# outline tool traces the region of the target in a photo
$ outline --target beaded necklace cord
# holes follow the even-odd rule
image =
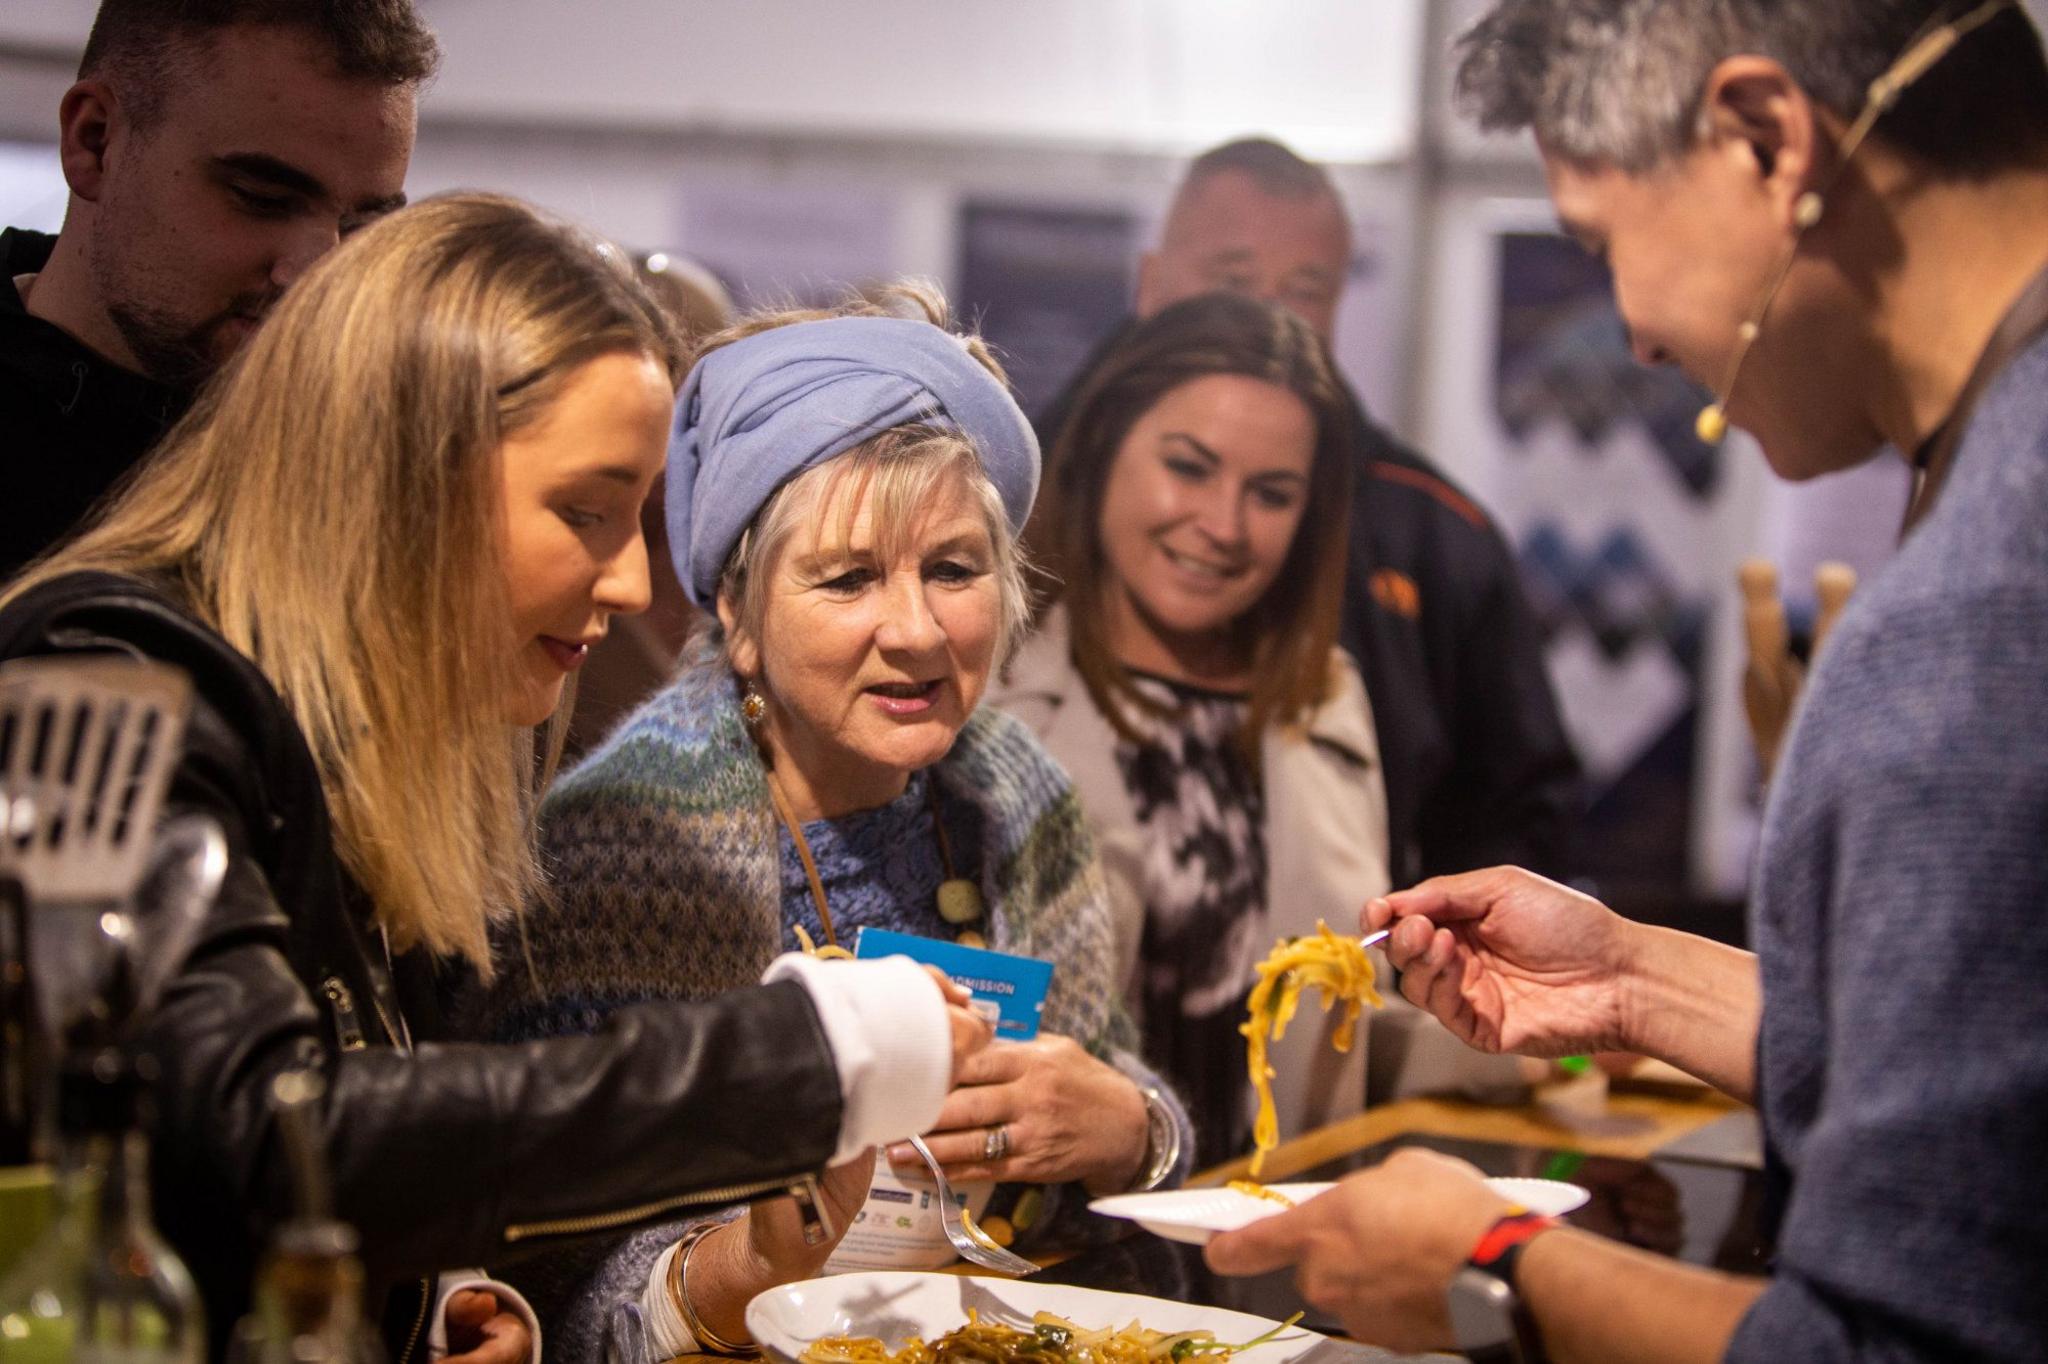
[[[979,888],[973,882],[957,875],[948,836],[939,812],[936,773],[927,780],[927,805],[945,876],[936,895],[938,912],[945,921],[961,928],[955,939],[966,946],[985,947],[985,937],[972,927],[983,919],[985,910]],[[808,842],[772,768],[765,773],[772,802],[797,851],[828,947],[839,946],[821,878]]]

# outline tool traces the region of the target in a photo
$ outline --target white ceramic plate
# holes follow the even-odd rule
[[[745,1313],[747,1328],[772,1358],[794,1362],[810,1343],[825,1336],[877,1336],[893,1351],[912,1335],[930,1340],[965,1325],[970,1306],[985,1320],[1027,1327],[1036,1311],[1049,1311],[1085,1326],[1123,1326],[1135,1320],[1147,1328],[1169,1331],[1208,1329],[1223,1341],[1247,1341],[1273,1329],[1278,1323],[1251,1315],[1153,1298],[1029,1281],[932,1273],[874,1272],[836,1275],[765,1290],[751,1301]],[[1355,1364],[1413,1358],[1440,1359],[1444,1356],[1405,1357],[1351,1342],[1339,1341],[1296,1327],[1283,1332],[1283,1337],[1233,1356],[1233,1364]]]
[[[1090,1210],[1104,1215],[1128,1218],[1165,1239],[1201,1245],[1220,1232],[1235,1230],[1285,1210],[1279,1203],[1226,1188],[1203,1188],[1107,1197],[1090,1202]],[[1558,1181],[1528,1178],[1493,1178],[1486,1181],[1495,1192],[1531,1210],[1558,1217],[1584,1204],[1591,1195],[1578,1186]],[[1331,1182],[1275,1184],[1268,1187],[1299,1204],[1334,1187]]]

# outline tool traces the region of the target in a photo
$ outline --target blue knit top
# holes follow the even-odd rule
[[[882,807],[802,824],[803,835],[819,872],[839,945],[852,950],[857,929],[868,926],[926,937],[952,939],[960,929],[942,919],[936,908],[937,891],[947,873],[934,825],[928,774],[917,772],[902,795]],[[826,939],[794,841],[784,829],[779,838],[783,946],[786,951],[800,948],[792,926],[801,926],[814,942],[823,945]],[[945,823],[956,876],[979,882],[982,821],[977,810],[959,801],[940,801],[937,814]]]
[[[1778,1204],[1777,1254],[1772,1285],[1746,1316],[1726,1356],[1736,1364],[2048,1359],[2048,929],[2048,339],[2016,358],[1976,408],[1941,499],[1890,562],[1856,594],[1817,660],[1767,808],[1751,908],[1764,992],[1756,1086]]]
[[[615,1011],[642,1000],[703,998],[754,984],[775,954],[793,942],[792,921],[820,931],[794,847],[775,814],[758,749],[744,727],[730,673],[706,638],[681,672],[550,790],[541,810],[541,846],[551,874],[551,902],[504,930],[502,969],[476,1010],[479,1033],[504,1042],[595,1030]],[[989,912],[985,929],[990,947],[1057,963],[1042,1022],[1167,1098],[1183,1134],[1183,1177],[1193,1149],[1192,1133],[1165,1085],[1130,1052],[1137,1038],[1113,982],[1106,888],[1072,783],[1021,722],[985,707],[971,717],[945,758],[914,778],[903,797],[881,808],[805,826],[843,946],[862,923],[951,938],[933,903],[942,873],[924,786],[935,779],[958,873],[975,881]],[[638,1302],[654,1262],[687,1223],[669,1222],[608,1239],[554,1246],[521,1267],[519,1284],[548,1321],[551,1358],[598,1359],[605,1320],[617,1302]],[[1053,1240],[1099,1235],[1111,1223],[1088,1215],[1080,1185],[1049,1186],[1035,1233]]]

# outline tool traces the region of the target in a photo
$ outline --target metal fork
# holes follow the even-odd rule
[[[936,1186],[942,1225],[948,1240],[962,1258],[980,1266],[1020,1276],[1036,1273],[1041,1267],[1031,1261],[993,1243],[980,1240],[968,1229],[950,1185],[940,1166],[921,1137],[912,1135],[910,1143],[925,1163]]]

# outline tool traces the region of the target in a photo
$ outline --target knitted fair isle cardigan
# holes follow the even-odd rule
[[[481,1027],[495,1041],[591,1032],[615,1009],[650,999],[696,999],[754,984],[782,946],[780,834],[758,751],[742,723],[730,675],[721,663],[699,661],[643,706],[550,791],[541,808],[542,844],[556,903],[531,913],[500,947],[504,968],[483,1003]],[[1078,1042],[1141,1083],[1167,1090],[1135,1057],[1135,1034],[1113,982],[1107,891],[1078,800],[1066,775],[1023,724],[986,707],[974,714],[933,772],[943,799],[974,806],[983,832],[979,863],[991,948],[1057,963],[1041,1026]],[[687,1222],[637,1233],[616,1245],[590,1278],[591,1257],[573,1252],[540,1273],[514,1276],[544,1310],[557,1306],[562,1319],[550,1322],[551,1344],[561,1349],[597,1330],[610,1303],[638,1295],[654,1260]],[[1050,1188],[1041,1226],[1074,1222],[1082,1202]]]

